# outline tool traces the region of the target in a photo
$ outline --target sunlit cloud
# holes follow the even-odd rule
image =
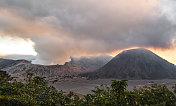
[[[4,56],[12,54],[16,54],[21,55],[19,54],[24,55],[37,55],[37,54],[34,49],[34,47],[33,49],[34,43],[29,39],[24,39],[16,37],[12,37],[5,36],[1,37],[0,38],[0,52],[1,56]]]
[[[35,62],[45,64],[52,64],[63,63],[69,60],[69,56],[92,56],[106,54],[115,55],[122,50],[129,48],[140,47],[144,47],[149,49],[164,57],[166,59],[174,61],[173,56],[168,56],[169,52],[175,53],[175,47],[174,43],[176,26],[175,19],[175,7],[176,3],[172,0],[102,0],[54,0],[12,0],[0,0],[0,31],[6,36],[0,35],[1,40],[0,53],[3,54],[24,54],[37,55]],[[4,49],[8,47],[8,50]]]
[[[147,47],[133,47],[117,50],[116,50],[110,53],[107,53],[107,55],[109,55],[113,57],[114,57],[120,53],[125,50],[133,49],[144,48],[149,50],[155,53],[166,60],[176,65],[176,46],[166,49],[161,48]]]

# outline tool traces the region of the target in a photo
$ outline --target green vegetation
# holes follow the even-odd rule
[[[25,83],[18,82],[12,79],[6,72],[0,71],[0,102],[2,106],[176,106],[176,97],[174,93],[175,92],[176,94],[176,84],[173,88],[173,92],[168,90],[168,88],[164,85],[157,85],[155,84],[149,87],[146,86],[139,89],[134,89],[133,91],[129,91],[126,89],[127,85],[127,80],[123,80],[119,81],[113,80],[111,85],[110,87],[106,85],[102,85],[94,90],[92,90],[94,94],[88,94],[81,98],[72,92],[68,93],[64,93],[63,91],[59,91],[57,90],[53,87],[48,85],[44,78],[39,77],[37,76],[33,77],[35,76],[31,73],[28,73],[27,78]]]

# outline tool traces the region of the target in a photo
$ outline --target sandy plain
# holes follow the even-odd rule
[[[71,91],[85,95],[84,94],[92,93],[91,90],[95,89],[96,86],[100,86],[101,84],[105,84],[109,86],[111,85],[111,80],[119,80],[117,79],[100,79],[92,80],[88,80],[84,78],[78,78],[74,79],[61,82],[50,83],[51,85],[55,87],[59,90],[67,91]],[[135,86],[136,87],[138,88],[143,86],[145,85],[150,86],[155,83],[162,85],[167,85],[167,87],[171,90],[172,90],[172,86],[175,84],[176,84],[176,80],[168,79],[165,79],[161,80],[128,80],[128,85],[127,89],[129,90],[133,90]]]

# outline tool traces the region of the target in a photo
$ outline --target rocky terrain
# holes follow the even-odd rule
[[[43,77],[50,81],[61,81],[76,78],[80,76],[77,76],[81,73],[83,73],[91,71],[98,69],[110,61],[112,58],[111,56],[100,56],[96,57],[80,57],[82,58],[71,57],[71,61],[69,62],[67,62],[63,65],[44,65],[32,64],[31,61],[24,60],[20,60],[2,59],[1,57],[0,62],[0,70],[6,71],[13,76],[23,80],[27,73],[33,73],[38,76]]]
[[[94,72],[90,72],[82,75],[91,78],[89,79],[104,78],[109,78],[128,79],[169,79],[176,79],[176,66],[163,59],[157,55],[152,52],[148,50],[144,49],[140,48],[142,49],[133,49],[125,51],[119,54],[115,57],[109,62],[106,65]]]
[[[47,80],[55,80],[55,81],[59,80],[63,80],[76,77],[78,76],[78,74],[85,72],[85,69],[81,67],[76,66],[70,63],[66,63],[63,65],[49,65],[47,66],[43,65],[39,65],[33,64],[29,61],[25,60],[14,60],[4,59],[0,59],[0,70],[6,71],[13,76],[18,77],[23,77],[27,75],[27,73],[33,73],[38,76],[42,77],[46,77]]]
[[[7,68],[5,67],[10,67],[19,63],[25,60],[16,60],[4,59],[0,58],[0,69]],[[26,62],[28,62],[27,60]]]

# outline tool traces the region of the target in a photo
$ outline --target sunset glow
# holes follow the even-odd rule
[[[176,48],[164,49],[158,48],[146,47],[142,47],[149,50],[150,50],[155,53],[161,57],[174,64],[176,64]],[[140,47],[130,47],[132,48],[123,49],[114,51],[110,53],[107,54],[111,56],[114,57],[121,52],[125,50],[133,49],[142,48]]]
[[[11,37],[7,37],[7,36],[5,37],[0,37],[0,56],[2,57],[7,55],[16,54],[21,55],[19,54],[24,55],[35,55],[37,54],[34,49],[34,47],[33,49],[34,44],[31,40],[27,39],[26,40],[19,38],[13,37],[15,38]]]
[[[97,0],[87,0],[83,1],[79,0],[70,1],[60,0],[48,0],[44,1],[40,0],[37,2],[34,0],[15,0],[11,1],[5,0],[0,0],[0,57],[16,54],[19,55],[35,55],[37,63],[52,64],[58,64],[63,63],[69,60],[70,56],[94,56],[107,54],[114,56],[125,49],[136,48],[145,48],[150,50],[172,63],[176,64],[176,40],[175,42],[176,34],[176,22],[174,17],[176,16],[175,9],[176,2],[172,0],[101,0],[101,2]]]

